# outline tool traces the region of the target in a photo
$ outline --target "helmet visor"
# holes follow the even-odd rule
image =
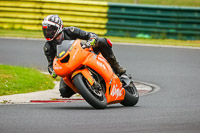
[[[44,37],[48,40],[49,40],[53,39],[57,31],[58,27],[51,25],[46,25],[48,26],[43,26],[43,31]]]

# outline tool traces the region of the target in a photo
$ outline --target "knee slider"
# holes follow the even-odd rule
[[[106,47],[112,48],[112,44],[110,40],[106,38],[98,38],[98,41],[97,42],[99,46],[103,47],[107,46]]]
[[[112,41],[111,43],[110,39],[106,39],[108,45],[112,48]]]

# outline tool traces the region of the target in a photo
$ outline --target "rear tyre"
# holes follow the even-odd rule
[[[122,105],[127,106],[133,106],[137,104],[139,99],[139,94],[133,82],[132,80],[129,86],[125,88],[125,98],[124,99],[121,103]]]
[[[102,109],[106,108],[107,104],[107,102],[104,92],[100,89],[98,89],[98,90],[92,87],[82,74],[78,74],[72,79],[74,80],[74,84],[83,98],[93,107],[97,109]]]

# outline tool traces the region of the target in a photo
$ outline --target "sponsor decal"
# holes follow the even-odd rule
[[[122,96],[122,88],[121,90],[122,86],[121,85],[118,89],[117,86],[118,85],[114,85],[111,92],[111,96],[116,96],[116,98],[114,99],[116,99],[121,96]]]
[[[78,72],[74,72],[72,75],[73,78],[77,73]]]
[[[105,62],[107,61],[103,58],[98,56],[98,60],[103,61],[101,62]]]
[[[88,81],[90,82],[91,85],[93,82],[93,80],[89,78],[88,77]]]
[[[112,78],[109,83],[110,85],[112,82]]]
[[[73,47],[72,45],[69,50],[71,52]]]
[[[59,55],[59,57],[63,56],[65,53],[65,51],[62,51]]]
[[[97,65],[104,68],[105,69],[106,69],[105,65],[102,63],[98,61],[97,60]]]
[[[59,70],[57,69],[62,69],[62,67],[54,67],[54,69]]]
[[[74,54],[72,59],[73,61],[79,49],[77,49]]]
[[[94,59],[98,56],[96,55],[94,55],[93,58]]]

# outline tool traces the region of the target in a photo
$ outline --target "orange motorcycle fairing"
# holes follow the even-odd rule
[[[80,72],[81,73],[89,83],[92,87],[95,81],[91,71],[93,71],[102,77],[105,83],[105,96],[107,100],[107,104],[115,103],[119,103],[124,100],[125,93],[125,89],[123,88],[119,78],[118,77],[113,71],[109,64],[104,57],[100,54],[96,55],[92,50],[92,48],[88,48],[84,49],[81,46],[81,42],[80,40],[76,40],[72,42],[74,43],[68,41],[64,41],[62,45],[57,47],[58,52],[57,55],[54,60],[53,64],[53,68],[56,74],[59,76],[63,77],[64,82],[71,88],[76,92],[80,92],[77,90],[82,88],[76,88],[74,84],[72,79],[77,76]]]
[[[62,77],[69,76],[76,70],[80,69],[81,66],[83,66],[82,62],[84,62],[87,57],[88,55],[89,57],[89,52],[83,50],[80,44],[80,40],[75,40],[73,44],[66,50],[61,50],[61,52],[57,54],[57,55],[54,60],[53,64],[53,68],[56,74]],[[62,49],[62,46],[57,45],[59,51],[59,48]]]
[[[92,69],[100,75],[104,80],[106,84],[106,91],[105,95],[107,99],[107,103],[109,104],[114,103],[118,103],[123,100],[125,95],[125,91],[123,87],[122,89],[122,83],[121,83],[119,78],[118,77],[112,70],[112,69],[109,64],[101,54],[97,55],[92,53],[94,55],[92,56],[88,56],[88,57],[83,64]]]
[[[109,84],[107,84],[107,88],[105,96],[106,96],[107,100],[107,102],[108,104],[119,103],[123,100],[124,100],[125,92],[125,90],[122,86],[122,82],[121,84],[120,80],[117,75],[113,74],[113,75]]]

